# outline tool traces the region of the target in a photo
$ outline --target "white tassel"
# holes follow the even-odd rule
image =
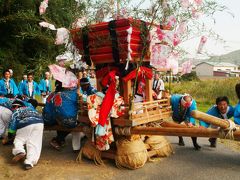
[[[132,60],[131,55],[132,51],[130,45],[132,31],[132,27],[128,28],[130,29],[127,29],[128,34],[127,39],[128,47],[127,62],[125,68],[125,70],[127,70],[129,66],[129,61]]]

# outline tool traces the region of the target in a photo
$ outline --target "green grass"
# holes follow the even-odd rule
[[[213,104],[209,104],[199,103],[197,105],[197,109],[200,111],[205,112],[209,111],[208,110],[212,105]]]
[[[196,81],[192,81],[177,83],[173,83],[171,87],[171,93],[173,94],[178,93],[182,94],[185,93],[189,93],[197,102],[199,107],[205,109],[207,105],[211,106],[211,105],[215,104],[215,99],[219,96],[227,96],[230,100],[231,104],[236,104],[238,101],[235,91],[235,85],[239,82],[239,78],[228,78],[226,79],[210,80]]]

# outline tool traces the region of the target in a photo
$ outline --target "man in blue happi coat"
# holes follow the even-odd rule
[[[180,123],[184,122],[187,126],[192,127],[194,124],[195,126],[195,119],[191,116],[190,112],[197,109],[196,101],[188,94],[183,95],[179,94],[175,94],[171,96],[171,104],[173,113],[172,117],[175,122]],[[197,137],[192,137],[192,141],[194,146],[196,150],[198,150],[202,147],[198,145],[197,141]],[[185,146],[183,138],[180,135],[179,137],[179,145],[181,146]]]
[[[12,103],[12,107],[13,113],[11,119],[9,123],[9,127],[8,134],[10,137],[16,134],[14,141],[14,147],[12,151],[12,152],[14,156],[12,160],[15,162],[17,162],[25,158],[26,157],[24,164],[25,169],[27,170],[31,169],[34,165],[36,165],[40,157],[42,147],[43,125],[43,120],[41,114],[40,114],[34,109],[37,105],[37,101],[32,99],[31,98],[31,102],[34,108],[30,107],[26,107],[25,105],[22,101],[16,100]],[[25,149],[26,146],[26,151]]]
[[[12,105],[15,100],[21,101],[26,107],[30,107],[33,108],[32,104],[30,103],[31,101],[31,99],[29,100],[30,102],[19,100],[21,99],[14,98],[9,96],[9,98],[7,97],[0,97],[0,137],[6,137],[6,130],[7,128],[12,115]]]
[[[27,81],[22,83],[20,90],[19,88],[20,94],[21,95],[25,98],[28,98],[35,99],[35,95],[39,95],[40,93],[39,87],[37,83],[33,80],[33,74],[31,73],[30,72],[27,76]]]
[[[27,81],[27,75],[25,74],[24,73],[23,78],[19,83],[18,85],[18,89],[21,89],[21,87],[23,84],[23,83]]]
[[[216,98],[216,104],[209,109],[206,113],[213,116],[226,120],[228,120],[233,117],[234,113],[234,109],[230,104],[229,106],[229,101],[228,97],[224,96],[223,96]],[[210,146],[215,148],[216,146],[216,138],[209,138]],[[200,121],[200,126],[207,127],[207,129],[210,125],[210,124],[203,121]],[[217,128],[216,126],[212,125],[211,124],[211,128]]]
[[[46,100],[48,96],[52,91],[51,81],[50,78],[50,74],[49,72],[45,72],[45,77],[43,80],[42,78],[39,84],[39,88],[42,98],[42,102],[45,103],[46,103]]]
[[[235,124],[240,125],[240,101],[239,101],[235,108],[234,116],[234,120]],[[236,84],[235,88],[236,94],[239,100],[240,100],[240,83],[239,83],[237,84]]]
[[[11,94],[9,95],[13,94],[11,95],[15,96],[19,94],[19,91],[13,79],[12,80],[10,76],[10,72],[9,70],[5,70],[3,73],[3,77],[0,81],[0,96],[5,96]]]

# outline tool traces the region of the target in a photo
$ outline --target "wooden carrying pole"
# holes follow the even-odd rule
[[[57,131],[55,130],[59,131],[74,132],[84,132],[86,134],[90,134],[92,131],[92,129],[86,126],[80,126],[73,128],[66,128],[62,126],[58,125],[53,125],[55,126],[46,126],[45,125],[44,130],[52,131],[51,130]]]
[[[201,120],[207,123],[220,127],[224,129],[230,128],[229,127],[230,125],[228,121],[215,117],[199,111],[195,110],[191,112],[191,116],[199,120]]]
[[[167,121],[163,121],[163,123],[162,121],[160,125],[163,127],[167,127],[178,128],[186,128],[188,127],[184,124],[179,124],[172,122]]]
[[[196,127],[190,128],[184,128],[160,127],[135,127],[129,128],[131,127],[127,128],[115,128],[115,133],[119,135],[124,135],[128,136],[136,134],[141,135],[154,135],[173,136],[178,136],[197,137],[204,137],[221,138],[226,138],[224,137],[222,137],[218,130],[217,129],[203,128],[194,128]],[[240,140],[240,132],[238,129],[237,131],[233,132],[234,138],[234,140]],[[225,132],[225,136],[226,134],[228,132]],[[228,139],[230,137],[225,137]]]

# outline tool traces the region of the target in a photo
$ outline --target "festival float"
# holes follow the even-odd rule
[[[100,97],[95,94],[89,96],[85,101],[81,93],[79,96],[79,122],[82,125],[70,131],[82,131],[87,134],[88,139],[87,143],[83,146],[78,158],[79,159],[82,155],[90,159],[94,160],[96,164],[103,164],[102,158],[106,158],[115,160],[117,166],[132,169],[136,169],[142,167],[148,160],[152,161],[153,157],[167,157],[173,153],[172,146],[164,136],[219,137],[226,137],[227,132],[230,125],[226,122],[197,111],[192,112],[192,116],[196,118],[218,126],[222,128],[221,135],[218,130],[198,128],[194,127],[190,128],[184,125],[177,124],[170,121],[172,113],[170,101],[170,94],[166,91],[160,99],[154,99],[152,88],[152,74],[153,70],[150,64],[151,53],[150,48],[151,41],[150,34],[148,30],[150,23],[129,18],[95,24],[81,28],[71,30],[73,42],[78,49],[84,60],[90,66],[95,66],[96,70],[97,86],[99,92],[108,87],[104,97]],[[144,98],[139,99],[133,97],[139,94]],[[235,138],[240,135],[238,131],[234,132]],[[163,42],[162,44],[166,46],[168,42]]]
[[[173,26],[176,20],[173,16],[169,16],[167,22],[162,25],[131,18],[120,18],[106,22],[102,22],[70,30],[72,41],[75,46],[88,66],[96,69],[97,88],[98,92],[107,91],[103,97],[96,94],[85,97],[79,93],[79,108],[78,119],[80,124],[77,128],[69,129],[58,126],[45,128],[49,130],[59,130],[77,132],[84,132],[87,136],[88,140],[82,148],[77,159],[81,160],[82,155],[95,161],[98,165],[103,164],[102,158],[112,159],[115,160],[117,166],[132,169],[136,169],[144,166],[147,161],[151,161],[155,157],[162,158],[173,154],[172,146],[164,136],[214,137],[226,138],[239,140],[240,132],[232,127],[231,123],[198,111],[193,111],[191,116],[217,126],[222,130],[192,127],[190,128],[183,124],[176,124],[171,121],[172,111],[170,101],[171,94],[165,91],[160,99],[156,99],[152,90],[152,78],[154,69],[169,70],[174,70],[174,59],[168,68],[154,67],[155,62],[165,54],[169,53],[172,46],[176,46],[179,42],[179,38],[177,33],[172,32]]]

